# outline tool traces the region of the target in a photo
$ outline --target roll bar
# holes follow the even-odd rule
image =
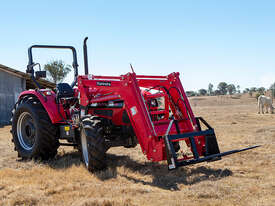
[[[33,61],[32,50],[34,48],[40,48],[57,49],[69,49],[72,51],[73,55],[73,63],[72,65],[74,69],[74,80],[72,84],[71,85],[72,87],[76,85],[78,73],[78,72],[77,54],[75,48],[71,46],[65,46],[47,45],[34,45],[30,47],[29,47],[28,51],[28,55],[29,61],[28,63],[26,72],[29,73],[31,73],[33,81],[34,80],[35,80],[34,75],[34,70],[33,68],[35,65]],[[37,86],[40,88],[40,87],[38,84]],[[36,82],[36,81],[33,82],[37,83]]]

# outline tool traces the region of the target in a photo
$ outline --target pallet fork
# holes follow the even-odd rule
[[[220,153],[219,147],[217,142],[215,133],[213,128],[201,117],[197,117],[196,119],[199,126],[200,130],[199,132],[193,132],[182,134],[168,135],[171,128],[172,124],[177,124],[177,120],[171,120],[166,133],[165,138],[165,144],[167,159],[168,169],[171,170],[175,169],[181,166],[185,166],[187,165],[199,163],[207,161],[208,162],[220,160],[222,156],[225,156],[247,150],[253,149],[260,146],[260,145],[253,146],[241,149],[232,150],[225,152]],[[174,149],[173,142],[178,142],[186,139],[190,140],[191,145],[191,149],[194,158],[185,160],[183,159],[179,159]],[[204,157],[200,157],[198,153],[194,138],[200,136],[205,136],[205,152]],[[201,131],[200,122],[202,122],[207,128],[207,130]]]

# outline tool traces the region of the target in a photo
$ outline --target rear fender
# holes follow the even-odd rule
[[[46,91],[41,90],[41,92],[46,92],[44,91],[50,92],[50,94],[43,96],[37,91],[33,90],[27,90],[29,91],[25,91],[20,94],[19,99],[20,99],[26,96],[33,96],[39,99],[39,100],[48,114],[50,118],[52,123],[58,123],[62,121],[63,123],[63,121],[59,113],[58,112],[56,101],[56,96],[54,92],[50,90],[44,90]],[[63,111],[64,112],[62,107],[60,107],[60,110],[63,115]]]

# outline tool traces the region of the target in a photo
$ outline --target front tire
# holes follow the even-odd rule
[[[35,98],[30,97],[21,101],[15,111],[13,116],[12,125],[12,140],[15,146],[15,150],[18,152],[18,156],[24,159],[40,158],[46,160],[52,158],[56,155],[59,144],[57,137],[57,128],[52,124],[50,119],[47,113],[41,104],[40,101]]]
[[[81,146],[82,158],[85,165],[90,172],[92,172],[102,170],[106,168],[106,154],[107,148],[105,144],[105,139],[103,134],[103,130],[101,126],[101,121],[97,119],[95,118],[97,117],[92,117],[90,118],[85,118],[82,122],[80,138],[81,140]]]

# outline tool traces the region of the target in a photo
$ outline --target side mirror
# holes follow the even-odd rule
[[[42,78],[46,78],[46,71],[36,71],[35,74],[35,78],[37,79]]]

